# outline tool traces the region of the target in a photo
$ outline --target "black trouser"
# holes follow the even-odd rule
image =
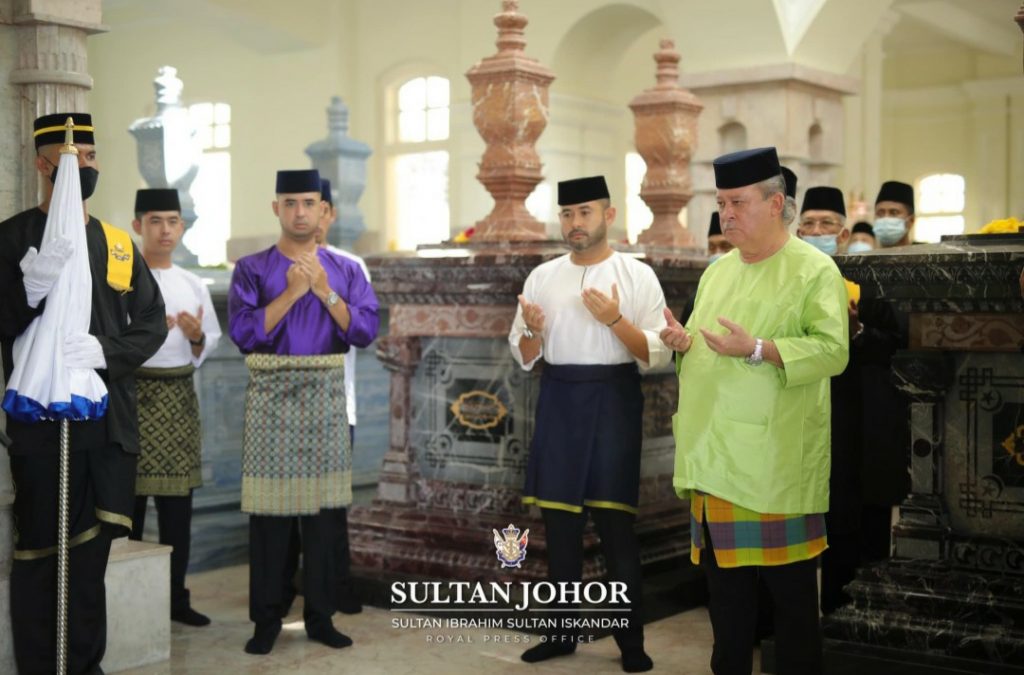
[[[892,506],[888,505],[864,504],[862,508],[860,541],[863,551],[863,558],[865,562],[886,560],[891,556]]]
[[[335,587],[339,592],[351,582],[351,559],[346,508],[331,509],[333,516],[331,527],[333,532],[333,564]],[[284,575],[284,593],[286,597],[294,598],[297,592],[294,581],[298,569],[301,546],[301,537],[297,520],[290,531],[286,564]],[[354,439],[355,425],[349,425],[350,443],[354,448]]]
[[[19,674],[54,673],[56,669],[56,627],[57,599],[56,592],[57,558],[56,554],[37,559],[13,561],[10,578],[10,599],[15,660]],[[107,623],[104,579],[111,542],[110,531],[104,525],[96,537],[70,549],[67,631],[68,641],[68,674],[93,673],[99,666],[105,652]]]
[[[153,496],[158,518],[159,544],[173,547],[170,557],[171,607],[172,612],[190,608],[190,597],[185,585],[185,580],[190,553],[191,525],[193,505],[192,490],[186,496]],[[133,527],[130,538],[136,540],[141,540],[145,526],[145,517],[147,508],[148,496],[141,495],[136,497],[133,519]]]
[[[107,443],[101,422],[72,422],[69,474],[69,520],[70,548],[68,578],[68,673],[88,673],[98,668],[106,649],[106,601],[104,577],[112,538],[127,534],[136,470],[136,456]],[[32,435],[40,429],[16,427],[10,429],[14,444],[11,448],[10,464],[15,493],[13,511],[16,543],[10,578],[10,606],[15,659],[20,673],[53,673],[56,667],[57,539],[59,476],[59,457],[56,447],[47,446]],[[40,421],[39,428],[56,423]]]
[[[615,509],[596,508],[588,510],[597,529],[610,580],[626,583],[626,595],[631,603],[628,628],[616,630],[615,639],[621,650],[642,649],[644,641],[642,607],[642,574],[638,542],[634,529],[635,515]],[[551,582],[580,582],[582,577],[583,557],[583,534],[587,521],[588,509],[579,514],[556,509],[544,508],[542,512],[545,527],[548,561],[548,577]],[[565,607],[565,616],[570,617],[577,614],[574,607]],[[613,618],[621,618],[620,613]]]
[[[332,567],[332,523],[337,517],[333,509],[324,509],[315,515],[292,517],[250,515],[250,619],[260,627],[280,625],[283,606],[289,537],[294,522],[298,519],[301,529],[303,568],[304,618],[307,629],[331,623],[331,617],[334,611],[334,586],[330,571]]]
[[[828,534],[828,548],[822,553],[821,578],[821,609],[823,614],[829,614],[848,603],[852,600],[843,588],[855,578],[861,555],[860,532],[850,531],[835,526],[830,514],[826,514],[826,530]]]
[[[335,588],[339,590],[351,581],[351,562],[346,508],[330,509],[331,518],[332,542],[332,563],[335,581]],[[294,580],[298,570],[299,557],[302,546],[298,522],[294,521],[289,534],[287,557],[284,574],[284,594],[293,598],[297,593]]]
[[[773,599],[777,673],[781,675],[812,675],[822,672],[822,639],[818,616],[818,602],[816,578],[817,560],[813,559],[777,566],[747,566],[721,569],[716,563],[710,534],[705,524],[704,529],[705,547],[701,554],[701,564],[705,572],[709,589],[709,612],[712,624],[714,640],[711,668],[715,675],[750,675],[753,665],[752,660],[757,612],[758,581],[762,579]]]

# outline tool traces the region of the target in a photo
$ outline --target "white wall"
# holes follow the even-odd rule
[[[294,0],[286,4],[260,1],[184,0],[173,2],[107,0],[103,19],[112,31],[90,38],[89,68],[96,82],[89,103],[100,127],[102,184],[92,203],[93,211],[125,226],[130,219],[133,193],[140,185],[129,124],[154,111],[152,80],[161,64],[178,67],[187,102],[215,100],[233,105],[232,234],[236,237],[274,236],[278,227],[269,209],[275,170],[309,165],[302,148],[326,134],[325,110],[331,95],[341,95],[350,108],[350,135],[372,145],[367,188],[360,203],[369,229],[357,246],[362,251],[383,249],[389,238],[386,180],[387,88],[410,76],[436,74],[450,78],[452,103],[450,189],[452,232],[468,227],[490,211],[492,200],[475,178],[483,145],[471,122],[470,90],[463,74],[479,60],[496,52],[493,16],[500,8],[499,0],[344,0]],[[1012,98],[1008,117],[1004,93],[991,81],[1019,77],[1020,59],[962,48],[952,56],[945,42],[940,54],[884,51],[894,38],[883,29],[892,21],[891,0],[864,0],[852,26],[847,3],[829,0],[805,27],[796,16],[787,23],[774,15],[773,4],[759,0],[558,0],[521,0],[521,11],[528,16],[526,53],[554,70],[550,124],[538,143],[547,182],[594,171],[607,174],[613,190],[624,189],[624,154],[633,148],[633,123],[628,100],[655,82],[652,55],[662,37],[674,38],[682,55],[681,70],[690,74],[728,68],[796,63],[861,80],[860,95],[845,99],[840,114],[849,120],[840,136],[826,133],[831,143],[840,143],[844,163],[832,175],[843,191],[860,191],[871,201],[881,179],[910,179],[952,166],[967,176],[969,223],[979,225],[988,214],[1023,208],[1009,186],[1021,184],[1021,105]],[[776,143],[790,148],[804,141],[783,136]],[[935,94],[933,87],[952,88],[956,93]]]

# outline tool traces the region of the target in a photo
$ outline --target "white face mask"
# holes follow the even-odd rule
[[[882,247],[889,247],[893,246],[903,239],[907,231],[905,219],[893,217],[876,218],[873,228],[875,236],[877,240]]]
[[[827,255],[834,256],[838,250],[838,244],[837,239],[838,235],[832,234],[828,235],[809,235],[800,237],[805,241]]]
[[[859,254],[868,252],[874,249],[872,245],[863,241],[857,241],[850,244],[847,249],[847,254]]]

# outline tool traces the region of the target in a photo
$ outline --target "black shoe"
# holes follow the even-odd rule
[[[171,620],[180,623],[191,626],[198,627],[209,625],[211,621],[207,616],[200,613],[189,607],[184,608],[171,611]]]
[[[555,657],[571,655],[576,651],[576,644],[571,642],[566,643],[565,642],[543,642],[525,651],[521,656],[521,660],[528,663],[534,663],[544,661]]]
[[[278,624],[267,626],[261,626],[257,625],[253,636],[246,644],[244,649],[245,653],[260,655],[270,654],[276,639],[282,627]]]
[[[361,613],[363,608],[361,602],[352,585],[350,583],[344,585],[339,589],[337,597],[337,608],[341,613],[349,615]]]
[[[353,645],[352,639],[333,628],[333,626],[326,625],[313,628],[307,628],[307,635],[310,639],[326,645],[332,648],[339,649]]]
[[[622,668],[624,672],[631,673],[645,672],[650,671],[653,667],[653,661],[645,652],[642,648],[626,650],[622,654]]]

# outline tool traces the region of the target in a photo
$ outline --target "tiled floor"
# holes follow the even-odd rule
[[[590,675],[622,673],[616,645],[610,637],[580,647],[575,655],[531,666],[518,660],[526,644],[496,643],[486,635],[497,633],[509,641],[536,637],[499,631],[392,628],[392,619],[398,616],[382,609],[368,608],[356,616],[335,615],[335,627],[353,638],[354,646],[338,651],[307,640],[301,618],[301,598],[297,600],[271,655],[254,657],[243,652],[243,645],[253,632],[247,611],[248,567],[240,566],[189,576],[193,606],[212,617],[213,624],[204,628],[192,628],[173,623],[171,661],[123,672],[139,675],[197,674],[232,675],[237,673],[282,674],[354,673],[361,675],[417,675],[479,673],[490,675],[536,673],[586,673]],[[691,675],[710,673],[711,630],[705,609],[699,608],[647,625],[646,648],[655,662],[655,672]],[[428,643],[428,636],[447,635],[460,642],[445,644]]]

